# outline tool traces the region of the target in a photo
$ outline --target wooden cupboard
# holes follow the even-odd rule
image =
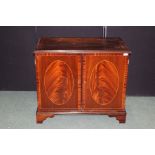
[[[100,114],[107,115],[111,117],[115,117],[121,123],[125,123],[126,118],[125,101],[128,70],[129,56],[131,52],[123,41],[119,38],[51,38],[41,38],[38,42],[35,52],[34,52],[36,68],[37,95],[38,101],[38,106],[36,114],[36,119],[37,123],[42,123],[47,117],[52,117],[56,114],[82,113],[91,114]]]

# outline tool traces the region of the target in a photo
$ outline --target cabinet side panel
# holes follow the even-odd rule
[[[124,77],[123,82],[123,86],[122,90],[123,88],[122,97],[122,108],[125,109],[126,103],[125,105],[126,97],[126,91],[127,87],[128,73],[128,68],[129,56],[124,56]]]
[[[37,96],[38,108],[42,107],[41,106],[41,93],[40,80],[40,60],[38,55],[36,53],[35,56],[35,61],[36,75],[36,82]]]

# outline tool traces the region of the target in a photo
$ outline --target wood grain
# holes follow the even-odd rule
[[[81,68],[80,59],[81,59],[79,54],[70,55],[62,53],[56,53],[58,52],[53,53],[45,52],[38,52],[40,53],[35,53],[36,67],[37,92],[38,102],[38,112],[42,111],[42,109],[51,110],[49,111],[54,112],[58,110],[62,111],[66,111],[66,110],[70,111],[72,110],[74,111],[80,109],[81,99]],[[54,87],[51,92],[50,91],[50,87]],[[52,97],[52,91],[55,92],[55,93]],[[60,87],[55,86],[57,81],[57,85]],[[56,68],[56,71],[53,69]],[[63,95],[63,100],[62,98]]]
[[[92,52],[91,50],[102,50],[102,52],[106,51],[107,50],[113,50],[113,52],[116,52],[117,50],[123,53],[126,52],[130,52],[127,46],[123,41],[121,38],[85,38],[75,38],[77,37],[71,38],[53,38],[45,37],[40,39],[37,45],[36,50],[83,50],[83,53],[88,52],[85,50],[89,50]]]
[[[93,99],[97,104],[104,105],[108,104],[113,100],[117,93],[119,85],[119,78],[117,69],[113,63],[109,61],[105,60],[104,60],[96,64],[96,65],[92,71],[89,82],[90,82],[90,91]]]
[[[125,102],[124,98],[125,94],[124,95],[125,91],[124,82],[126,82],[126,69],[128,66],[127,62],[128,58],[128,56],[123,56],[123,54],[119,53],[95,53],[93,54],[86,54],[85,57],[85,62],[83,62],[83,75],[82,79],[83,83],[82,91],[84,110],[88,110],[93,111],[91,110],[111,109],[116,108],[125,110],[125,105],[124,107]]]
[[[36,115],[37,123],[42,123],[47,117],[52,117],[56,114],[69,114],[73,113],[90,114],[99,114],[108,115],[111,117],[115,117],[121,123],[125,123],[126,117],[125,102],[127,82],[128,68],[129,51],[125,43],[119,38],[109,38],[105,39],[101,38],[42,38],[38,43],[36,51],[34,52],[36,64],[36,77],[37,87],[38,107]]]
[[[59,105],[65,104],[70,98],[72,94],[74,83],[73,74],[69,66],[63,61],[60,60],[56,60],[50,64],[47,68],[45,73],[44,80],[45,91],[46,91],[48,97],[54,104]]]

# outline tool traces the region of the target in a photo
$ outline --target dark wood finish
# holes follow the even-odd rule
[[[50,118],[54,117],[54,114],[51,112],[41,112],[37,111],[36,114],[36,121],[37,123],[41,123],[48,118]]]
[[[90,54],[86,56],[84,56],[83,63],[83,80],[82,78],[83,84],[83,92],[85,93],[82,93],[83,97],[83,102],[85,109],[91,110],[93,108],[97,110],[98,109],[120,108],[121,109],[125,108],[124,105],[124,97],[123,95],[126,88],[126,80],[125,80],[127,72],[128,62],[128,57],[121,54],[120,53],[116,54],[117,53],[111,54],[106,53],[102,54],[103,53],[99,54]]]
[[[105,50],[111,50],[114,52],[120,51],[121,52],[130,52],[127,46],[123,41],[121,38],[105,38],[107,39],[101,38],[41,38],[38,42],[36,49],[36,50],[85,50],[79,52],[87,52],[87,50],[102,50],[102,52],[105,52]],[[91,52],[95,52],[93,51],[88,51]],[[69,51],[65,51],[67,52]]]
[[[125,123],[126,118],[125,103],[126,90],[128,67],[128,59],[130,52],[124,42],[119,38],[110,38],[106,39],[100,38],[41,38],[38,44],[35,53],[34,51],[35,56],[36,70],[37,92],[38,100],[38,109],[36,115],[37,123],[42,123],[47,117],[52,117],[56,114],[76,113],[99,114],[108,115],[111,117],[115,117],[121,123]]]
[[[38,111],[40,111],[40,109],[46,109],[44,110],[50,109],[53,111],[78,110],[79,105],[81,101],[80,92],[78,92],[81,85],[80,72],[81,65],[80,63],[80,59],[81,59],[79,55],[71,55],[69,56],[65,54],[50,53],[50,54],[47,53],[43,55],[41,54],[37,54],[35,55],[36,65],[36,77],[37,85],[38,105]]]

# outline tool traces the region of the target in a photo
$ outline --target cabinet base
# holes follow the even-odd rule
[[[122,114],[124,115],[109,115],[109,117],[116,117],[116,120],[118,120],[120,124],[121,123],[125,123],[126,121],[126,114]]]
[[[44,123],[42,122],[48,118],[50,118],[54,117],[54,114],[51,112],[38,112],[37,110],[36,115],[36,122],[39,123]]]
[[[75,111],[67,112],[53,112],[47,111],[49,112],[41,111],[37,111],[36,114],[36,122],[39,123],[44,123],[42,122],[48,118],[52,118],[56,115],[55,114],[57,115],[70,114],[94,114],[99,115],[97,114],[102,115],[108,115],[110,117],[115,117],[117,121],[118,119],[119,123],[125,123],[126,121],[126,111],[122,111],[110,110],[107,110],[103,111],[91,111],[79,112],[77,111],[73,112]]]

